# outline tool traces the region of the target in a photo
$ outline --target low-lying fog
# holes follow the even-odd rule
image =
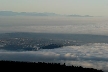
[[[0,33],[7,32],[36,32],[41,33],[39,32],[44,33],[67,33],[82,34],[95,34],[104,35],[108,35],[108,24],[107,26],[108,22],[108,18],[100,17],[49,17],[51,16],[47,17],[49,16],[43,17],[37,17],[33,16],[35,17],[31,16],[30,17],[26,16],[25,17],[19,16],[9,16],[11,17],[7,16],[9,17],[0,17]]]
[[[7,51],[1,50],[0,53],[0,60],[8,60],[23,61],[27,61],[40,62],[38,61],[47,62],[57,62],[64,63],[65,61],[66,65],[73,65],[86,67],[90,68],[94,68],[98,69],[107,70],[108,72],[108,44],[104,43],[94,43],[92,44],[88,44],[80,46],[67,46],[62,48],[52,49],[44,49],[37,51],[25,51],[19,52],[11,51]]]

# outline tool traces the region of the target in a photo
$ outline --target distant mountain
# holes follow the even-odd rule
[[[66,16],[73,17],[92,17],[94,16],[87,15],[81,16],[83,15],[78,15],[74,14],[76,15],[68,15]]]
[[[0,11],[0,16],[62,16],[75,17],[92,17],[94,16],[84,15],[85,16],[79,15],[62,15],[54,13],[50,13],[46,12],[42,13],[34,12],[19,12],[7,11]]]
[[[31,12],[19,12],[7,11],[0,11],[0,16],[58,16],[60,14],[50,13],[45,12],[43,13]]]

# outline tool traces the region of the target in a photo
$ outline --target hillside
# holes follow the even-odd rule
[[[84,68],[80,66],[72,66],[74,65],[70,66],[66,66],[64,62],[64,64],[56,63],[52,63],[38,62],[39,63],[31,62],[27,62],[13,61],[0,61],[0,65],[1,65],[0,69],[3,70],[8,69],[8,71],[18,71],[16,70],[20,71],[24,70],[25,71],[30,71],[28,70],[33,71],[38,71],[36,70],[41,71],[60,71],[58,70],[63,71],[61,70],[65,71],[63,70],[74,72],[104,72],[101,70],[99,70],[91,68]]]

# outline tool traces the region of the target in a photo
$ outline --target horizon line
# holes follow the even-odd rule
[[[60,14],[52,12],[28,12],[24,11],[20,12],[8,10],[0,10],[0,12],[11,12],[24,13],[49,13],[62,16],[67,16],[72,17],[70,16],[74,16],[78,17],[76,16],[81,17],[105,17],[103,16],[95,16],[87,14],[86,15],[74,14]]]

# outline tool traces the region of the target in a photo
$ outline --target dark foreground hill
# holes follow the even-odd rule
[[[55,72],[56,70],[56,72],[60,71],[73,72],[104,72],[101,70],[99,70],[91,68],[84,68],[80,66],[72,66],[74,65],[70,66],[66,66],[64,62],[64,64],[56,63],[52,63],[38,62],[39,63],[31,62],[27,62],[13,61],[0,61],[0,70],[6,71],[4,70],[11,71],[28,71],[33,72],[31,71],[40,72],[41,71],[46,72],[50,72],[48,71],[53,72],[51,71]]]

